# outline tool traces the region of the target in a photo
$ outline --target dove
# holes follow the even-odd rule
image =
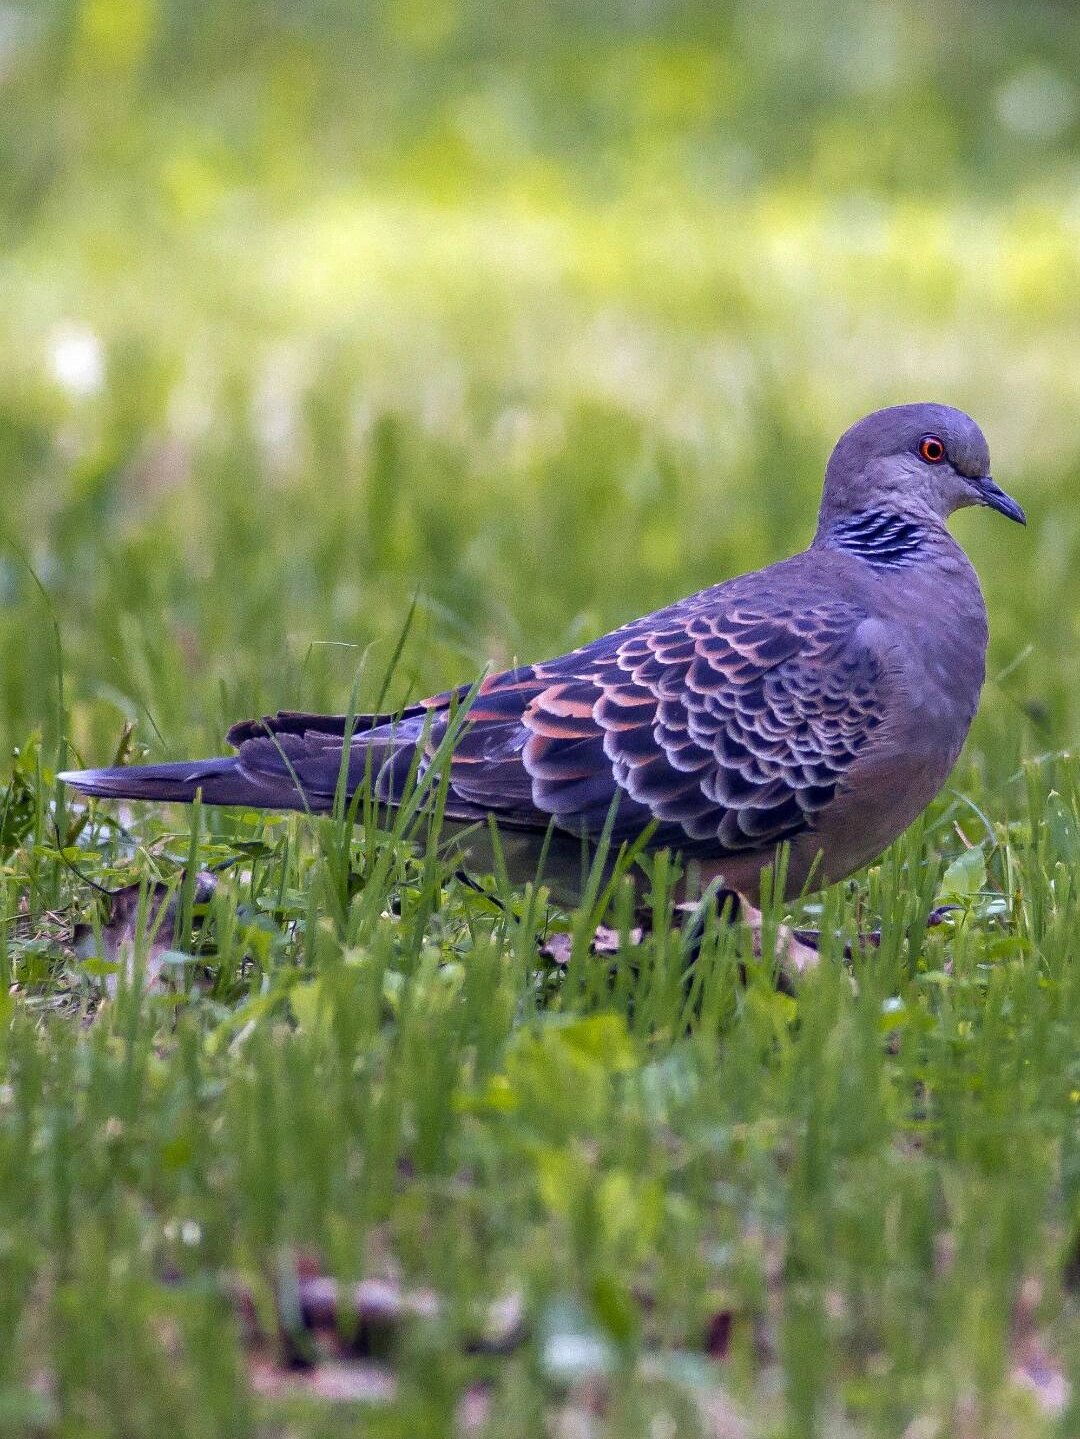
[[[445,819],[462,837],[467,866],[489,863],[492,820],[512,880],[535,879],[540,856],[556,886],[571,890],[598,843],[675,851],[701,876],[755,903],[762,874],[785,848],[784,891],[788,898],[841,880],[878,857],[938,794],[955,764],[974,717],[984,679],[989,627],[978,575],[945,523],[960,507],[983,506],[1024,525],[1024,511],[991,477],[987,440],[972,417],[940,403],[891,406],[861,419],[841,436],[827,464],[816,532],[808,549],[764,568],[711,586],[553,659],[518,666],[411,704],[395,714],[319,716],[291,710],[234,725],[227,736],[236,753],[226,757],[63,773],[60,779],[87,796],[144,800],[329,812],[342,777],[346,798],[368,785],[373,802],[394,809],[437,767],[445,785]]]

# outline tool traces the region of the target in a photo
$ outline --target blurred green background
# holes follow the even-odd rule
[[[1080,19],[1073,4],[628,0],[459,0],[0,0],[0,757],[22,750],[0,819],[0,1431],[41,1436],[472,1433],[459,1404],[488,1375],[495,1434],[672,1435],[676,1402],[708,1401],[710,1434],[1065,1437],[1079,1433],[1077,964],[1080,785],[1067,751],[1080,722]],[[829,961],[786,996],[728,927],[686,990],[684,942],[663,923],[609,967],[589,960],[585,913],[566,972],[540,963],[536,940],[563,921],[531,896],[496,906],[372,828],[184,813],[56,806],[55,761],[109,762],[127,723],[154,756],[219,752],[229,721],[281,705],[335,710],[374,699],[416,597],[390,702],[473,678],[485,661],[538,658],[809,541],[829,447],[866,410],[913,398],[960,404],[986,427],[998,480],[1029,510],[1027,532],[983,511],[956,517],[989,594],[991,673],[965,762],[929,820],[817,911]],[[294,1300],[293,1250],[342,1279],[393,1274],[448,1303],[390,1345],[397,1399],[383,1410],[286,1422],[266,1383],[284,1370],[242,1343],[222,1296],[238,1274],[282,1332]],[[103,1000],[127,955],[78,871],[112,886],[236,861],[193,942],[194,884],[184,884],[164,994],[134,984]],[[497,1371],[463,1349],[479,1304],[519,1292],[530,1340]],[[611,1412],[587,1384],[578,1426],[554,1422],[568,1384],[550,1355],[618,1351]],[[854,954],[855,990],[827,940],[882,923],[883,948]],[[963,908],[925,936],[921,918],[943,899]],[[714,1336],[714,1317],[732,1326],[729,1358],[711,1364]],[[748,1417],[721,1427],[728,1390]]]
[[[414,593],[420,600],[392,699],[470,677],[486,659],[539,658],[704,584],[778,557],[809,539],[824,460],[839,431],[866,410],[899,400],[936,398],[969,408],[989,431],[998,479],[1030,509],[1026,535],[982,513],[957,522],[989,589],[993,675],[971,752],[992,779],[1011,775],[1018,755],[1063,746],[1077,730],[1080,539],[1080,23],[1069,3],[649,3],[433,3],[429,0],[38,0],[0,6],[0,338],[0,459],[4,541],[0,549],[0,738],[8,749],[39,727],[53,746],[64,724],[87,762],[107,761],[126,717],[155,754],[215,750],[230,718],[277,705],[342,708],[359,667],[373,696]],[[57,635],[65,667],[64,718],[57,701]]]

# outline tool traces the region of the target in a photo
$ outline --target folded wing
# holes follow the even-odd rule
[[[626,838],[657,821],[653,843],[714,856],[774,847],[812,825],[881,721],[878,657],[857,636],[864,613],[846,602],[787,608],[717,603],[716,593],[707,591],[557,660],[489,677],[480,688],[450,762],[450,793],[474,811],[506,811],[575,833],[597,837],[615,804],[615,839]],[[428,746],[439,743],[441,728],[434,724]]]

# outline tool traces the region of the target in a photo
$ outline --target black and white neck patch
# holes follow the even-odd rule
[[[899,515],[885,511],[861,511],[835,522],[828,531],[827,542],[830,547],[853,553],[876,568],[891,569],[905,568],[918,560],[927,536],[924,527]]]

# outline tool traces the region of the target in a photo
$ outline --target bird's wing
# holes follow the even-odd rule
[[[450,806],[467,818],[491,812],[520,827],[557,828],[598,837],[616,800],[615,841],[659,822],[652,843],[715,855],[767,849],[811,827],[883,718],[879,658],[858,636],[865,612],[845,601],[767,605],[725,600],[714,589],[555,660],[491,676],[480,686],[449,762]],[[426,743],[431,754],[448,724],[448,697],[426,701],[435,711]],[[393,799],[395,763],[379,776],[383,798]]]

